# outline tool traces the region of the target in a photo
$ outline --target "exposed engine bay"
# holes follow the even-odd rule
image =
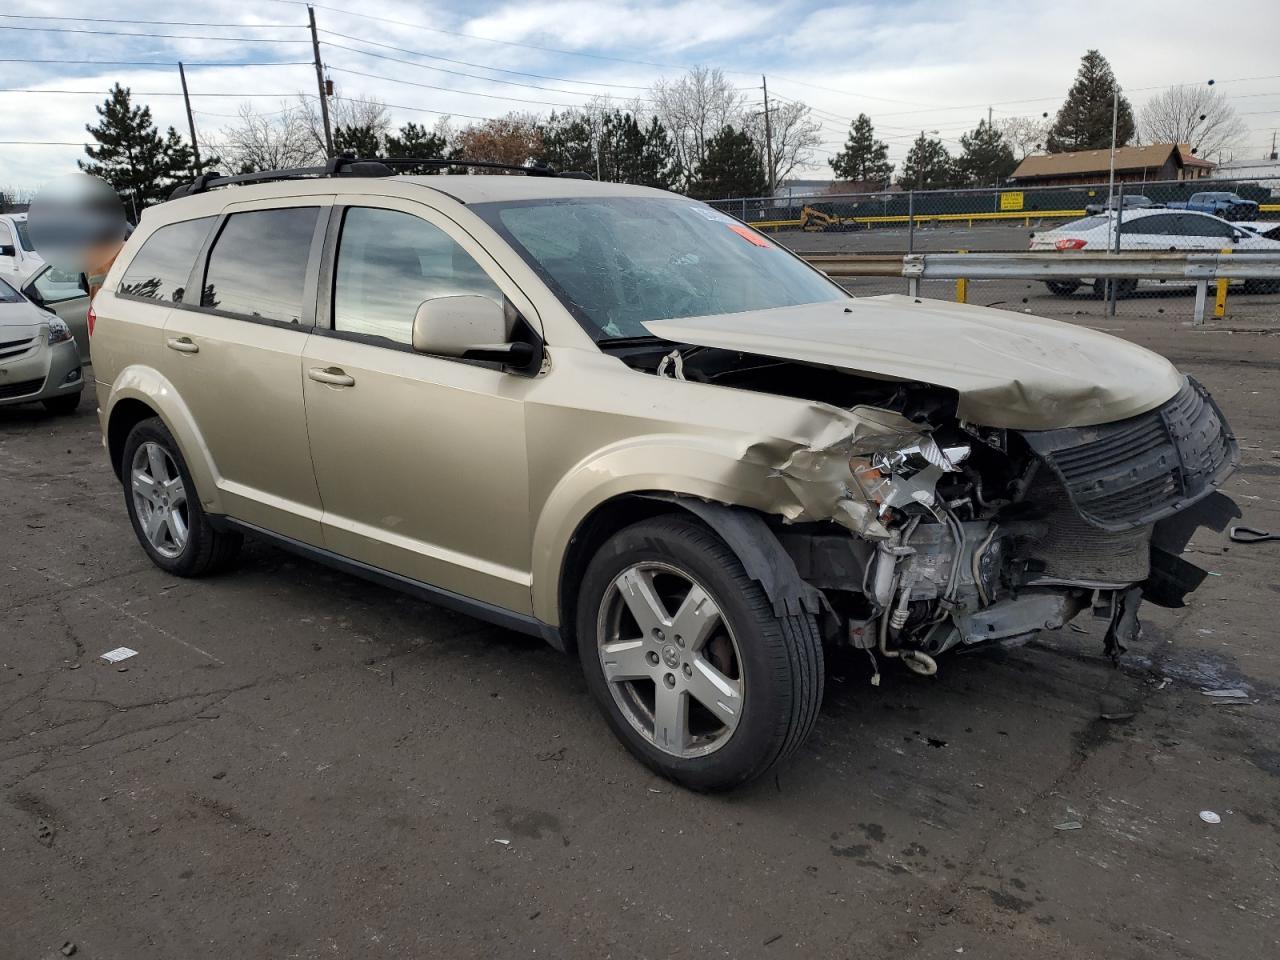
[[[1201,524],[1220,530],[1240,511],[1216,490],[1238,463],[1239,447],[1209,394],[1191,377],[1163,405],[1137,416],[1095,426],[1033,431],[986,427],[959,419],[955,390],[713,348],[667,348],[663,351],[639,350],[622,359],[648,373],[818,401],[845,409],[870,408],[893,412],[913,429],[859,436],[820,451],[828,470],[835,454],[846,471],[841,521],[855,536],[824,523],[778,521],[773,527],[802,579],[822,593],[824,611],[820,619],[828,641],[876,650],[926,675],[938,669],[934,657],[953,648],[987,642],[1023,643],[1039,630],[1060,628],[1086,609],[1109,621],[1105,651],[1115,659],[1139,633],[1138,607],[1143,599],[1175,608],[1207,575],[1180,556],[1191,536]]]

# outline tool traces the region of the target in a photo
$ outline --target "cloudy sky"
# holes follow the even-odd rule
[[[340,95],[387,102],[396,124],[413,120],[428,126],[447,113],[459,124],[516,110],[547,112],[606,93],[623,103],[643,97],[653,81],[696,64],[719,67],[756,101],[762,72],[768,75],[770,96],[807,102],[823,122],[824,141],[808,174],[829,177],[826,159],[843,142],[850,118],[866,111],[898,160],[919,130],[935,131],[950,147],[992,107],[996,118],[1056,111],[1085,49],[1096,45],[1109,58],[1135,108],[1163,86],[1215,80],[1251,130],[1236,156],[1261,157],[1280,123],[1280,65],[1273,45],[1280,19],[1277,0],[1241,0],[1215,8],[1182,0],[1118,3],[1112,0],[1054,3],[995,0],[831,3],[767,0],[546,0],[539,2],[342,3],[316,4],[322,55]],[[0,184],[26,190],[73,169],[95,106],[116,80],[131,87],[162,127],[172,124],[186,135],[176,60],[186,61],[200,138],[214,144],[246,98],[264,113],[299,93],[316,93],[305,5],[285,0],[213,0],[197,5],[138,0],[111,5],[83,0],[15,0],[0,15]]]

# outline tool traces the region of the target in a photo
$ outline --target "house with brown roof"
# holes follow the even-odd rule
[[[1115,180],[1126,183],[1198,179],[1210,175],[1216,166],[1211,162],[1194,156],[1188,144],[1154,144],[1117,148],[1115,155]],[[1111,153],[1109,149],[1091,150],[1027,156],[1010,176],[1014,184],[1030,186],[1052,186],[1105,183],[1108,179]]]

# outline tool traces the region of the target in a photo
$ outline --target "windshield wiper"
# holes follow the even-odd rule
[[[673,342],[657,336],[648,334],[631,336],[604,338],[596,342],[601,349],[621,349],[640,346],[658,346],[668,344]]]

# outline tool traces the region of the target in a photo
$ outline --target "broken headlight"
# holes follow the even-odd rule
[[[935,500],[934,489],[938,480],[947,472],[958,472],[963,461],[969,456],[970,448],[962,444],[942,446],[927,434],[900,434],[863,437],[855,441],[850,450],[849,466],[857,489],[882,518],[892,509],[899,509],[915,503],[932,510]]]

